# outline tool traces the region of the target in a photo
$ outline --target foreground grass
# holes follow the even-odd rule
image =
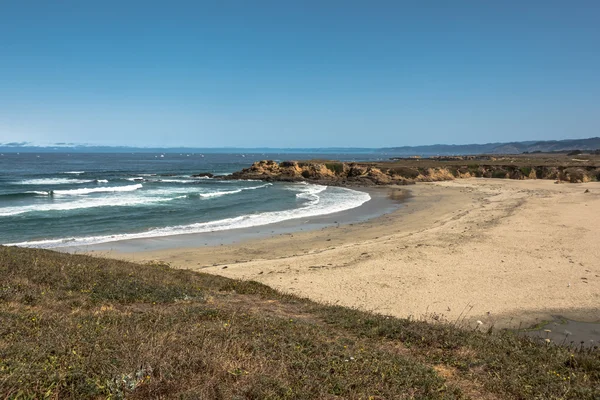
[[[398,319],[335,306],[326,306],[276,292],[264,285],[169,268],[163,264],[145,265],[38,250],[0,247],[0,398],[170,398],[309,399],[360,398],[369,399],[414,398],[555,398],[596,399],[600,394],[600,353],[596,350],[575,351],[561,347],[540,345],[507,332],[488,334],[459,329],[448,324],[436,324]]]

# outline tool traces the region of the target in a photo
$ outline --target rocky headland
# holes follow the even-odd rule
[[[512,157],[478,157],[467,156],[448,159],[408,159],[383,162],[367,162],[311,161],[285,161],[280,163],[270,160],[257,161],[250,167],[229,175],[224,179],[253,179],[267,181],[299,182],[304,181],[315,183],[340,186],[404,185],[425,182],[443,181],[475,177],[510,179],[547,179],[563,182],[581,183],[600,180],[600,165],[594,156],[593,160],[585,159],[562,160],[556,157],[551,163],[547,160]]]

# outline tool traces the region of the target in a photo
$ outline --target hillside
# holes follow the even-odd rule
[[[388,154],[401,155],[464,155],[487,154],[518,154],[526,152],[541,152],[545,153],[554,152],[563,152],[571,150],[576,150],[592,151],[600,148],[600,137],[594,137],[585,139],[572,139],[556,141],[526,141],[520,142],[498,143],[456,145],[444,145],[442,144],[422,146],[387,147],[379,150]]]
[[[323,305],[277,292],[256,282],[243,282],[185,270],[174,270],[163,264],[140,264],[40,250],[0,247],[0,274],[3,278],[0,288],[0,398],[176,398],[315,399],[465,398],[488,399],[513,398],[550,398],[595,399],[600,393],[600,354],[597,349],[572,349],[534,342],[510,332],[480,332],[474,327],[460,327],[461,321],[446,322],[438,315],[427,316],[428,322],[393,318],[336,306]]]

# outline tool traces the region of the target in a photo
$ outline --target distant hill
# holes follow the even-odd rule
[[[475,144],[461,145],[444,145],[410,146],[383,148],[378,151],[396,155],[454,155],[497,154],[519,154],[525,152],[557,152],[573,150],[579,150],[586,151],[600,149],[600,137],[593,137],[595,138],[552,141],[532,141],[501,143]]]
[[[156,147],[98,146],[67,144],[61,143],[50,146],[35,146],[29,143],[0,143],[0,153],[14,153],[18,152],[29,153],[249,153],[259,153],[272,154],[276,153],[345,154],[380,154],[402,156],[419,155],[423,156],[442,155],[509,154],[519,154],[525,152],[557,152],[573,150],[579,150],[586,151],[600,149],[600,137],[593,138],[545,141],[531,141],[500,143],[454,145],[438,144],[434,145],[375,148],[353,148],[349,147],[327,148],[238,148],[234,147],[216,148],[193,148],[189,147],[163,148]]]

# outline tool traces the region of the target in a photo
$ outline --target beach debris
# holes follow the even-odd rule
[[[229,267],[226,265],[222,267],[222,269],[226,269]]]
[[[583,192],[585,193],[589,193],[590,192],[589,189],[587,189]]]

